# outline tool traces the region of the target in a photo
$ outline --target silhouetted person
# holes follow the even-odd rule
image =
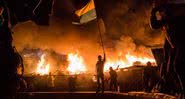
[[[77,75],[70,75],[69,79],[68,77],[69,83],[68,81],[69,87],[69,91],[75,91],[76,89],[76,85]]]
[[[97,92],[96,90],[97,94],[101,89],[102,93],[104,93],[104,72],[103,74],[104,70],[104,65],[106,58],[105,54],[104,53],[104,57],[103,60],[101,55],[98,56],[98,60],[96,64],[97,80]]]
[[[185,26],[184,28],[185,20],[185,1],[183,0],[173,0],[175,1],[169,0],[164,0],[162,1],[158,0],[154,0],[154,6],[151,13],[151,25],[153,29],[157,29],[163,27],[164,27],[165,33],[166,38],[165,43],[164,49],[165,53],[165,59],[164,64],[161,71],[163,71],[161,76],[162,76],[165,81],[169,83],[169,87],[165,87],[168,88],[172,85],[176,85],[176,88],[166,89],[165,93],[172,94],[171,92],[179,93],[183,95],[184,95],[185,91],[184,92],[185,84],[185,73],[183,67],[184,65],[185,67],[185,39],[183,35],[185,31]],[[159,12],[159,14],[162,18],[161,19],[157,19],[157,17],[156,13]],[[162,89],[165,90],[164,86]]]
[[[48,0],[44,0],[39,4],[41,5],[42,4],[37,10],[37,11],[34,11],[33,10],[37,5],[34,0],[30,0],[34,2],[33,3],[29,3],[31,2],[26,0],[21,0],[18,2],[15,1],[17,0],[0,0],[0,68],[1,66],[0,73],[1,82],[0,86],[1,90],[2,90],[0,94],[0,99],[14,99],[16,94],[17,89],[17,85],[19,85],[20,78],[21,76],[17,74],[17,68],[22,61],[20,58],[21,56],[15,51],[13,45],[12,47],[12,42],[13,38],[12,37],[12,33],[11,28],[17,24],[17,22],[24,22],[29,20],[32,19],[33,16],[33,12],[38,12],[40,13],[42,11],[38,11],[42,7],[42,10],[46,11],[51,10],[49,6],[50,5],[52,5]],[[49,5],[46,5],[45,3],[49,3]],[[27,4],[30,6],[25,6],[25,4]],[[29,13],[32,15],[27,15],[27,13]],[[37,20],[41,20],[43,18],[40,18]],[[36,17],[39,15],[34,15]],[[48,8],[47,10],[44,8]],[[53,0],[49,0],[51,1]]]
[[[145,92],[151,92],[151,91],[153,87],[153,83],[154,71],[152,67],[152,66],[151,62],[147,62],[147,66],[144,68],[143,75],[144,88]]]
[[[16,72],[17,78],[17,82],[18,80],[17,85],[17,91],[22,91],[20,92],[26,91],[28,86],[27,87],[27,83],[25,79],[24,78],[24,69],[23,60],[21,56],[20,57],[19,53],[17,53],[18,59],[20,62],[17,67],[17,74]],[[15,48],[15,50],[16,50],[16,49]]]
[[[117,91],[117,72],[115,70],[114,71],[112,67],[109,68],[110,72],[109,70],[110,78],[110,90],[113,91]]]
[[[55,86],[54,83],[54,74],[53,76],[51,72],[49,72],[48,79],[47,77],[48,81],[47,85],[49,88],[53,88]]]

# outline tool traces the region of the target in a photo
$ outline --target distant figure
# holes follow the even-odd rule
[[[112,67],[109,68],[110,72],[109,70],[110,78],[110,90],[113,91],[117,91],[117,72],[115,70],[114,71]]]
[[[55,87],[54,82],[55,78],[54,80],[54,77],[51,72],[49,72],[48,79],[48,83],[47,83],[49,88],[51,88]]]
[[[77,75],[69,75],[71,76],[67,79],[69,80],[68,83],[69,87],[69,91],[71,91],[71,92],[76,90],[76,85]]]
[[[103,94],[104,92],[104,72],[103,74],[104,70],[104,65],[106,58],[105,54],[104,52],[104,56],[103,60],[101,55],[98,56],[98,60],[96,64],[97,80],[97,89],[96,93],[97,93],[101,90]],[[101,85],[101,89],[100,87]]]
[[[153,71],[151,62],[147,62],[147,65],[144,69],[143,74],[144,88],[145,92],[151,92],[151,91],[153,87],[153,78],[154,72]]]
[[[20,63],[18,65],[16,69],[17,69],[16,76],[17,82],[16,87],[18,93],[19,91],[22,92],[26,91],[28,87],[26,80],[25,81],[23,74],[24,76],[24,69],[23,60],[21,56],[17,53],[17,54],[19,58]]]

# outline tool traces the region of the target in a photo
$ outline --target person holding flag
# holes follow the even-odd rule
[[[97,93],[101,90],[103,94],[104,92],[104,66],[106,59],[105,51],[103,42],[102,37],[102,33],[105,33],[106,32],[105,25],[103,19],[99,16],[101,15],[100,13],[96,13],[94,0],[88,0],[89,1],[86,4],[86,5],[82,7],[82,8],[75,11],[75,15],[78,16],[79,20],[76,22],[72,22],[72,24],[80,25],[83,24],[87,23],[96,19],[96,21],[99,33],[100,39],[100,41],[104,55],[104,57],[103,59],[101,55],[98,55],[98,60],[96,64],[96,72],[97,84],[97,88],[96,93]],[[87,0],[84,1],[84,2],[87,1]]]
[[[104,65],[106,60],[106,56],[104,52],[104,56],[103,60],[101,55],[98,55],[98,60],[96,64],[96,70],[97,76],[96,74],[97,78],[97,88],[96,93],[97,93],[101,90],[103,94],[104,92],[104,72],[103,74],[104,70]],[[101,85],[101,89],[100,87]]]

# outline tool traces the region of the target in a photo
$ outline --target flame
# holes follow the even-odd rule
[[[37,67],[36,73],[42,75],[44,75],[49,74],[49,70],[50,64],[46,63],[45,60],[45,54],[43,54],[40,59],[38,64]]]
[[[70,73],[71,74],[79,74],[85,72],[86,72],[86,67],[84,63],[84,61],[81,55],[80,57],[78,54],[70,53],[69,55],[68,53],[68,58],[69,64],[67,69]]]
[[[131,55],[129,53],[125,55],[127,56],[126,57],[127,59],[129,64],[133,65],[133,63],[137,61],[141,62],[141,64],[145,64],[150,61],[152,63],[156,63],[155,59],[146,57],[138,57]]]
[[[143,65],[147,65],[145,64],[150,61],[151,63],[156,64],[156,62],[154,58],[144,57],[138,57],[134,55],[130,55],[130,53],[127,53],[125,56],[125,60],[124,60],[120,58],[122,54],[123,53],[119,53],[119,59],[115,60],[114,58],[114,60],[108,59],[106,63],[105,62],[104,71],[108,71],[109,69],[109,67],[113,67],[113,69],[122,68],[124,68],[129,67],[134,65],[134,62],[139,62]]]
[[[119,67],[119,68],[123,68],[128,67],[124,61],[122,60],[110,60],[109,58],[108,62],[106,62],[104,67],[104,71],[109,71],[109,67],[113,67],[111,68],[116,69]]]

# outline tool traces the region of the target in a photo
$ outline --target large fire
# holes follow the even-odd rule
[[[84,63],[84,61],[81,55],[80,57],[78,54],[69,53],[71,54],[68,54],[68,58],[69,64],[67,70],[68,70],[70,74],[79,74],[85,72],[86,72],[86,67]]]
[[[45,58],[45,54],[43,54],[40,59],[38,64],[37,67],[36,73],[41,75],[45,75],[49,74],[49,72],[50,64],[46,62]]]
[[[113,67],[113,69],[124,68],[129,67],[134,65],[134,62],[140,62],[140,64],[145,65],[146,65],[146,63],[150,61],[152,63],[156,64],[156,62],[154,58],[143,57],[139,57],[132,55],[129,54],[131,53],[127,53],[125,56],[126,60],[125,58],[124,60],[120,58],[116,60],[114,59],[110,60],[109,58],[105,64],[104,69],[104,71],[108,71],[109,69],[109,67]]]
[[[118,55],[118,56],[117,60],[116,58],[109,58],[108,56],[104,67],[104,72],[109,71],[109,67],[113,67],[113,69],[124,68],[129,67],[134,65],[134,63],[138,62],[142,65],[147,65],[145,64],[149,61],[154,64],[156,64],[156,62],[154,58],[150,57],[145,57],[137,56],[133,54],[128,53],[125,55],[121,55],[123,54]],[[77,53],[69,53],[67,59],[69,63],[68,64],[67,71],[71,74],[76,74],[85,73],[87,70],[86,65],[82,56],[81,56]],[[50,64],[45,60],[45,56],[47,55],[43,54],[40,59],[39,63],[37,65],[36,73],[41,75],[45,75],[49,74],[50,70]]]

